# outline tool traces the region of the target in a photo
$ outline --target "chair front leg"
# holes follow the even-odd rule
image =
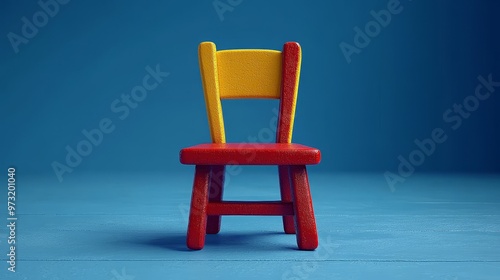
[[[204,247],[205,239],[205,233],[207,222],[207,211],[208,197],[210,174],[210,166],[202,165],[197,165],[195,168],[195,177],[194,179],[188,227],[187,234],[187,245],[189,249],[199,250]]]
[[[214,165],[211,169],[210,175],[209,196],[209,202],[218,202],[222,201],[224,187],[225,171],[225,165]],[[221,221],[221,215],[211,215],[208,216],[206,232],[208,234],[216,234],[220,231]]]
[[[292,195],[297,235],[297,241],[299,249],[304,250],[313,250],[317,248],[318,244],[318,238],[312,202],[307,173],[306,166],[290,166],[290,175],[292,187]]]

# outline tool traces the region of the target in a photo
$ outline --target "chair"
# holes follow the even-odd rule
[[[217,51],[214,42],[204,42],[199,45],[199,61],[212,143],[193,146],[180,151],[180,163],[195,165],[195,172],[187,235],[187,247],[198,251],[204,247],[206,233],[215,234],[219,232],[221,223],[221,215],[272,215],[283,216],[284,232],[290,234],[296,233],[298,247],[302,250],[314,250],[319,245],[306,166],[320,163],[320,150],[291,142],[301,64],[301,49],[299,43],[287,42],[284,46],[282,52],[271,50],[229,50]],[[276,138],[276,143],[226,143],[223,117],[220,99],[241,99],[243,98],[271,98],[280,100],[280,105]],[[277,165],[281,196],[281,201],[260,202],[240,201],[223,201],[224,175],[226,165]]]

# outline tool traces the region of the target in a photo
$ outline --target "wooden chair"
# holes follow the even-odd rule
[[[299,43],[289,42],[284,45],[282,52],[271,50],[229,50],[217,51],[214,42],[204,42],[199,45],[199,62],[211,135],[212,143],[198,145],[180,150],[180,163],[195,165],[195,172],[187,235],[187,246],[191,249],[203,249],[205,241],[205,234],[216,234],[220,231],[221,215],[274,215],[283,216],[284,231],[289,234],[296,233],[298,248],[304,250],[315,250],[318,245],[318,237],[310,192],[306,165],[318,164],[320,160],[320,151],[314,148],[291,143],[301,64],[301,49]],[[226,143],[223,116],[221,106],[221,99],[241,99],[243,98],[265,98],[280,99],[280,104],[276,143]],[[267,202],[222,201],[225,165],[277,165],[278,169],[281,197],[281,201]]]

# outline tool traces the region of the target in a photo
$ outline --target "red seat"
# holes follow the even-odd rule
[[[202,144],[180,150],[180,162],[184,164],[203,165],[311,165],[320,163],[320,151],[317,149],[298,144],[278,143],[214,143],[210,144]]]

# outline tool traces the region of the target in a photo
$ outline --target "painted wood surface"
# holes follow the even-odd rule
[[[17,273],[7,272],[6,254],[7,249],[5,229],[0,232],[1,262],[0,279],[117,279],[199,279],[209,274],[212,279],[443,279],[497,279],[500,274],[500,177],[486,176],[428,176],[414,175],[392,193],[381,174],[317,174],[312,167],[309,174],[319,237],[319,248],[313,252],[296,250],[295,235],[284,234],[280,216],[224,216],[221,231],[218,235],[207,235],[206,247],[201,251],[188,251],[185,245],[188,214],[194,167],[186,167],[186,174],[146,174],[74,176],[59,184],[54,178],[18,176],[18,252]],[[279,200],[278,177],[274,168],[269,167],[269,173],[255,174],[250,166],[245,166],[238,175],[226,174],[225,197],[232,200]],[[0,199],[0,209],[6,209],[6,199]]]

